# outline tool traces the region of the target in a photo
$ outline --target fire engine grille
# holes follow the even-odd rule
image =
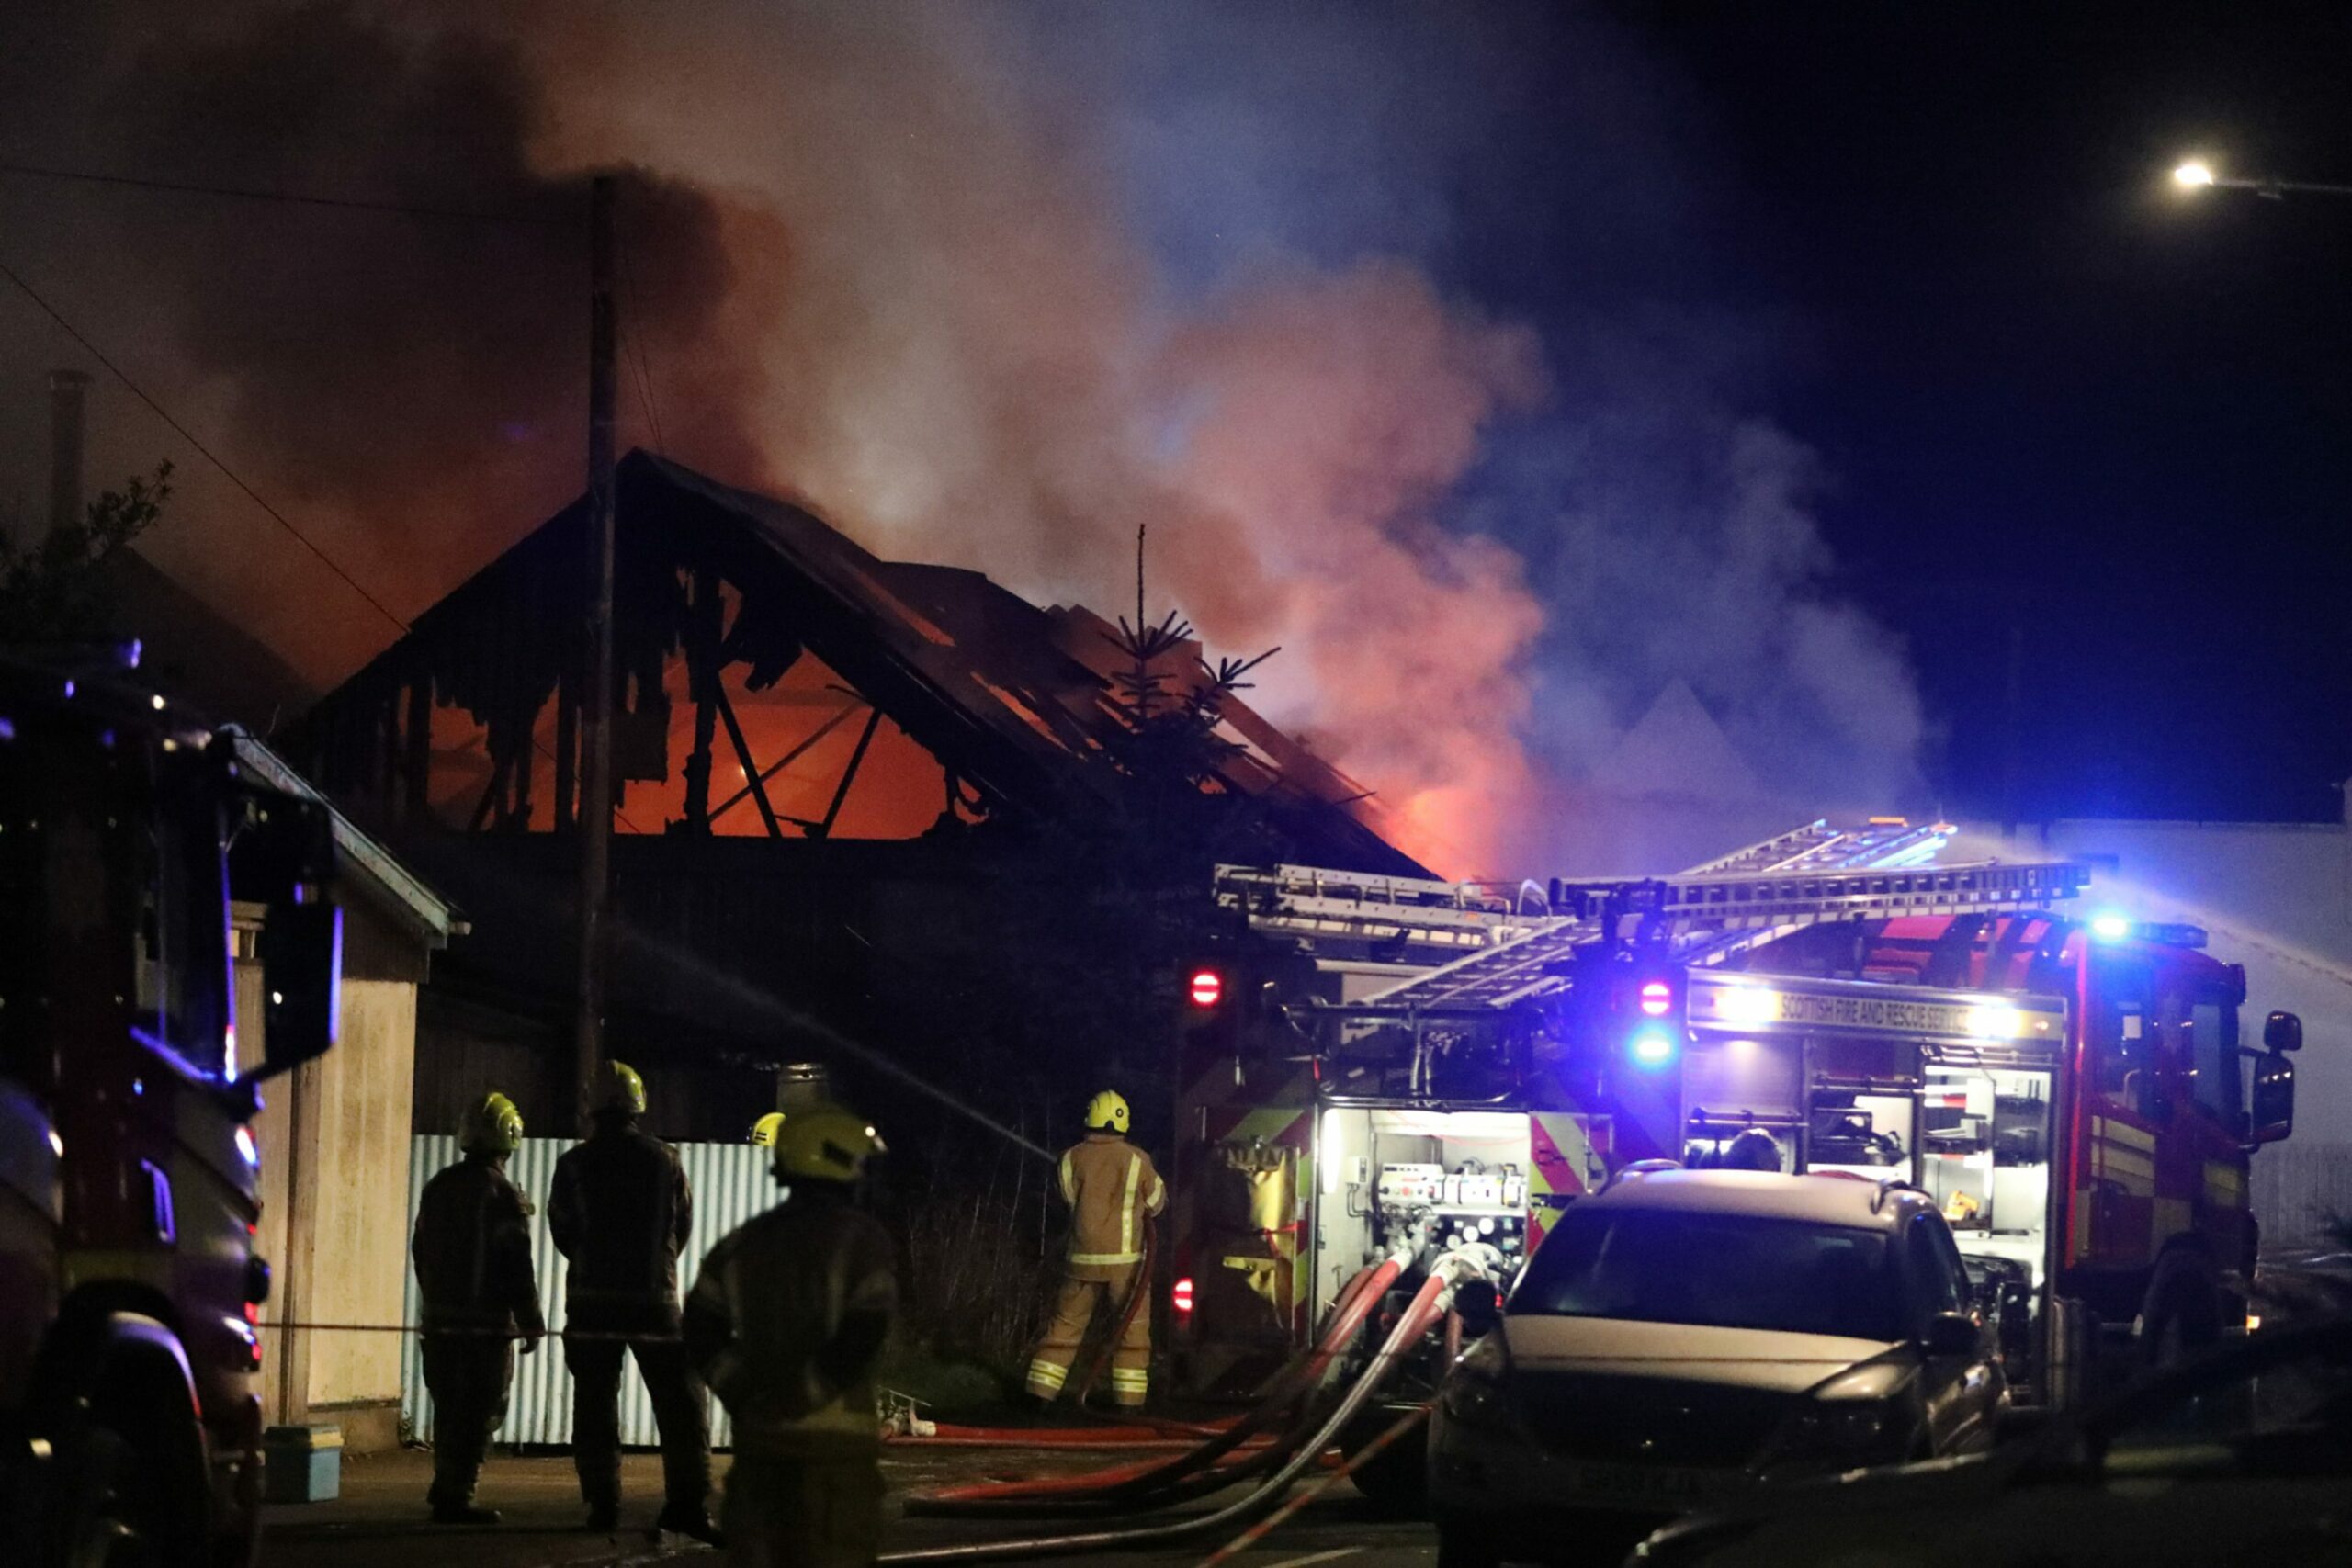
[[[1570,1373],[1541,1373],[1514,1376],[1515,1413],[1521,1426],[1553,1452],[1574,1459],[1702,1467],[1738,1467],[1755,1459],[1790,1408],[1793,1397],[1781,1392],[1702,1383]]]

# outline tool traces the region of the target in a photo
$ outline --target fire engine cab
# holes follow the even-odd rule
[[[1562,1208],[1635,1163],[1736,1164],[1901,1181],[1928,1193],[1953,1227],[2018,1398],[2067,1404],[2100,1341],[2163,1358],[2240,1325],[2256,1244],[2246,1179],[2253,1149],[2290,1134],[2300,1022],[2285,1012],[2244,1031],[2245,971],[2206,953],[2201,931],[2054,913],[2089,881],[2077,864],[1937,864],[1951,830],[1879,818],[1844,829],[1821,820],[1671,877],[1493,886],[1375,878],[1296,867],[1219,869],[1216,896],[1235,925],[1229,946],[1195,965],[1189,995],[1196,1021],[1181,1062],[1170,1226],[1180,1381],[1200,1393],[1244,1393],[1306,1341],[1343,1281],[1417,1233],[1431,1252],[1478,1247],[1507,1282]]]

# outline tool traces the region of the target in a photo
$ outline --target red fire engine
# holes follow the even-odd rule
[[[207,733],[116,667],[0,661],[0,1533],[25,1563],[236,1564],[250,1560],[259,1496],[260,1407],[248,1384],[259,1358],[254,1322],[270,1274],[250,1247],[257,1213],[256,1080],[321,1054],[332,1044],[341,923],[325,892],[335,852],[325,810],[247,777],[232,737]],[[232,897],[258,915],[263,984],[266,1051],[256,1076],[238,1075]]]
[[[2242,1318],[2256,1239],[2246,1190],[2251,1151],[2291,1131],[2296,1019],[2272,1013],[2259,1051],[2241,1047],[2244,970],[2204,953],[2201,931],[2052,914],[2088,882],[2075,864],[1935,864],[1951,830],[1882,819],[1847,829],[1817,822],[1674,877],[1493,889],[1289,868],[1222,868],[1217,895],[1237,926],[1232,944],[1194,966],[1193,1027],[1181,1068],[1170,1226],[1180,1380],[1200,1392],[1241,1392],[1303,1343],[1341,1282],[1420,1226],[1433,1246],[1488,1245],[1509,1278],[1559,1207],[1639,1160],[1717,1164],[1743,1132],[1786,1171],[1840,1171],[1920,1186],[1951,1219],[2021,1397],[2064,1402],[2102,1325],[2154,1355],[2211,1338]]]

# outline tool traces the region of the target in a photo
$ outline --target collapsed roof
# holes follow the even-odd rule
[[[731,488],[663,458],[634,451],[620,463],[617,481],[615,753],[626,828],[647,832],[645,795],[654,795],[669,832],[760,832],[777,839],[858,836],[851,791],[886,788],[859,772],[882,726],[905,739],[895,756],[925,759],[937,811],[863,836],[916,836],[999,820],[1057,821],[1101,808],[1118,787],[1114,755],[1132,725],[1113,626],[1084,607],[1039,608],[974,571],[877,558],[801,506]],[[583,498],[546,523],[422,615],[411,631],[317,705],[294,742],[328,790],[385,812],[477,829],[562,829],[574,818],[587,502]],[[1382,837],[1369,793],[1230,694],[1213,691],[1193,643],[1163,652],[1150,667],[1168,693],[1205,694],[1223,746],[1202,788],[1249,799],[1269,857],[1397,875],[1430,874]],[[785,795],[800,757],[838,728],[842,747],[861,729],[844,769],[808,792],[799,812]],[[793,737],[782,710],[752,713],[763,695],[790,690],[805,721],[820,703],[834,709],[820,726]],[[720,720],[741,786],[715,809],[710,799]],[[732,808],[749,796],[758,819]]]

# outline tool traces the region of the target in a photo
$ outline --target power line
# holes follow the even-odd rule
[[[312,554],[358,596],[405,635],[411,628],[408,622],[388,607],[241,477],[225,461],[167,411],[5,261],[0,261],[0,276],[6,276],[86,352],[277,525]]]
[[[634,358],[640,395],[645,404],[657,452],[667,450],[648,357],[639,332],[625,327],[621,337]],[[626,246],[616,233],[614,247],[623,287],[628,300],[628,323],[642,323],[643,317]]]
[[[0,161],[0,173],[40,178],[228,198],[451,220],[539,226],[570,223],[575,219],[447,208],[426,205],[165,180]]]
[[[6,276],[60,328],[252,502],[404,636],[413,630],[410,624],[379,599],[249,484],[219,456],[134,380],[6,261],[0,259],[0,276]],[[643,833],[617,805],[615,813],[632,833]],[[552,754],[534,733],[533,746],[552,761]]]

